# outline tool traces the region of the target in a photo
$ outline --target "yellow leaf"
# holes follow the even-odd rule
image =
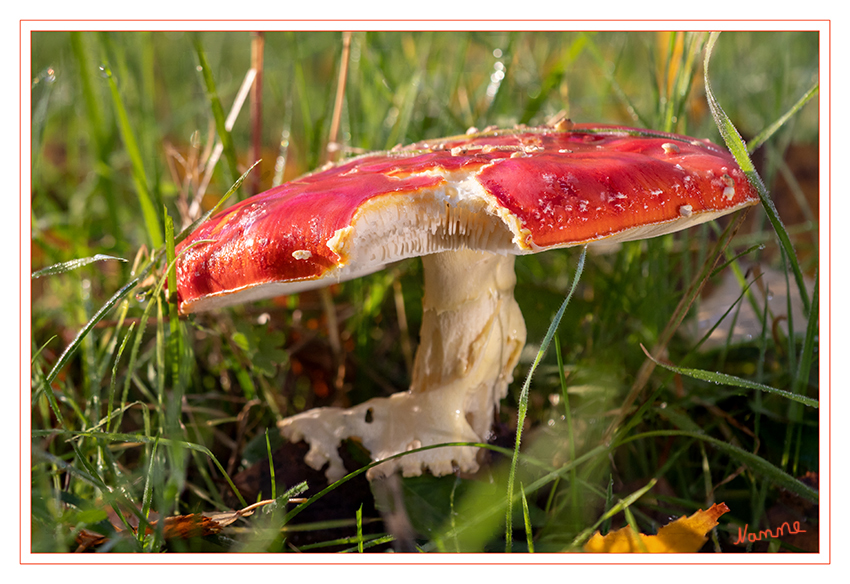
[[[584,551],[599,553],[635,553],[639,552],[660,553],[693,553],[698,551],[707,539],[706,534],[718,524],[717,519],[730,510],[724,503],[714,504],[708,511],[699,510],[689,517],[682,517],[660,529],[655,536],[637,533],[628,526],[603,536],[596,532],[584,546]]]

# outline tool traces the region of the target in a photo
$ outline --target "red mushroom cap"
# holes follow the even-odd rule
[[[191,312],[294,292],[374,272],[390,262],[418,255],[463,248],[520,254],[605,240],[623,241],[646,238],[683,229],[758,202],[758,196],[729,153],[710,142],[672,134],[610,126],[560,124],[555,127],[496,130],[418,143],[404,148],[361,156],[261,193],[223,211],[196,229],[178,248],[177,287],[182,312]]]

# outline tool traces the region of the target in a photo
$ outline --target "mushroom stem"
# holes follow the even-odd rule
[[[423,315],[419,347],[416,354],[411,387],[411,393],[427,392],[453,384],[463,385],[467,394],[465,408],[466,418],[478,436],[485,440],[500,400],[505,396],[526,337],[526,331],[522,315],[513,295],[516,279],[514,271],[514,257],[467,250],[433,254],[423,257],[424,282]]]
[[[280,423],[281,432],[292,441],[303,439],[311,445],[305,461],[316,470],[329,463],[325,473],[330,481],[344,477],[345,469],[336,449],[344,438],[357,438],[369,450],[374,460],[380,460],[404,451],[431,445],[454,442],[485,442],[500,401],[505,395],[526,337],[524,321],[513,295],[515,282],[514,257],[464,250],[430,255],[423,258],[425,280],[422,326],[410,390],[384,398],[375,398],[348,409],[318,408],[284,420]],[[400,468],[405,476],[416,476],[427,470],[438,476],[456,471],[473,472],[478,469],[477,448],[452,446],[423,451],[392,460],[369,470],[369,478],[388,475]]]

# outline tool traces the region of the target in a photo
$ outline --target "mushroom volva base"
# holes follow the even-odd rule
[[[305,440],[311,447],[304,461],[317,470],[328,464],[324,474],[331,481],[341,478],[346,472],[337,450],[342,440],[352,438],[359,440],[370,452],[373,460],[381,460],[396,454],[426,446],[459,442],[485,443],[500,401],[505,396],[526,337],[524,320],[513,295],[515,282],[514,257],[466,250],[458,252],[444,252],[423,257],[424,276],[423,321],[410,390],[387,397],[375,398],[351,408],[318,408],[281,421],[279,425],[284,436],[292,441]],[[368,471],[369,478],[388,475],[400,469],[405,476],[416,476],[427,470],[438,477],[459,470],[472,473],[478,469],[477,448],[466,446],[446,446],[413,453],[382,463]]]

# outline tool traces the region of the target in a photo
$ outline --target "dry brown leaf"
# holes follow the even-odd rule
[[[693,553],[698,551],[707,539],[706,534],[718,524],[717,519],[730,510],[724,503],[714,505],[706,511],[700,510],[688,517],[682,517],[664,526],[654,536],[637,533],[628,526],[603,536],[598,531],[584,546],[584,551],[599,553]]]
[[[163,532],[163,536],[166,540],[177,538],[187,539],[195,537],[201,537],[218,534],[224,526],[202,514],[193,514],[188,515],[169,517],[164,519]],[[152,527],[155,527],[156,523],[151,523]],[[151,528],[146,531],[151,534]]]
[[[263,500],[265,501],[260,501],[240,510],[219,513],[203,514],[210,519],[215,521],[223,527],[229,525],[238,519],[243,517],[247,517],[253,514],[254,510],[260,507],[274,503],[274,500]],[[290,499],[290,502],[303,502],[303,499]]]
[[[217,534],[225,527],[240,518],[252,515],[256,508],[273,503],[275,500],[266,500],[251,505],[243,509],[229,512],[182,515],[165,518],[163,525],[163,536],[165,540],[178,538],[185,539],[208,536]],[[108,538],[100,534],[83,529],[76,536],[77,547],[76,552],[85,552],[104,544]],[[152,533],[159,521],[151,521],[150,526],[145,533]],[[113,527],[119,532],[124,531],[122,525],[118,522],[113,522]],[[137,528],[133,527],[133,532],[137,533]]]
[[[101,534],[82,529],[76,534],[75,542],[78,546],[74,551],[77,553],[82,553],[93,549],[103,544],[107,541],[106,537]]]

